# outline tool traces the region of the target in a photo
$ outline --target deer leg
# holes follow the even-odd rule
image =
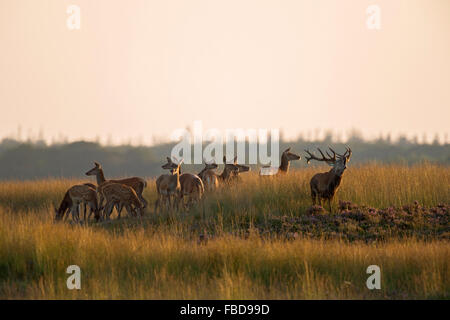
[[[143,194],[138,194],[138,196],[143,205],[144,210],[146,208],[148,203],[147,202],[143,196],[141,195]]]
[[[68,219],[71,213],[71,208],[69,208],[65,210],[63,214],[63,219],[65,223]]]
[[[134,216],[132,207],[131,206],[128,202],[127,204],[126,202],[125,207],[127,211],[128,216],[132,217],[133,216]]]
[[[332,213],[331,198],[328,198],[329,209],[330,213]]]
[[[85,203],[83,203],[84,210],[83,215],[83,221],[86,222],[87,207],[87,204]]]
[[[109,220],[110,218],[111,213],[113,209],[114,203],[110,202],[112,203],[107,203],[105,208],[104,211],[105,216],[106,220]]]
[[[312,202],[313,206],[316,205],[316,199],[317,195],[315,191],[311,189],[311,194]]]
[[[116,202],[114,206],[115,206],[118,213],[118,215],[117,219],[120,219],[121,217],[121,212],[123,208],[124,204],[125,203],[120,202],[118,203]]]
[[[166,206],[167,210],[167,211],[171,211],[172,205],[172,195],[168,195],[167,198]]]
[[[90,209],[90,214],[89,212],[88,220],[90,220],[93,213],[94,213],[94,217],[95,217],[97,221],[97,217],[95,211],[95,207],[96,207],[94,203],[90,203],[89,205]]]
[[[174,197],[174,206],[176,211],[179,211],[180,203],[179,199],[179,195],[177,194],[175,194]]]
[[[78,217],[79,209],[79,204],[77,203],[73,205],[71,209],[72,219],[73,223],[74,222],[78,221],[79,215]]]
[[[100,193],[99,196],[99,203],[98,201],[99,205],[99,208],[102,208],[103,203],[104,199],[103,195]],[[105,206],[106,208],[106,203]]]
[[[157,212],[157,210],[159,206],[160,198],[159,196],[155,202],[154,209],[155,215]]]
[[[78,203],[76,206],[75,211],[75,215],[77,223],[78,222],[80,221],[80,215],[79,213],[80,209],[80,205],[82,204]]]

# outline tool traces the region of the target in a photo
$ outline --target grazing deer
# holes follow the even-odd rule
[[[86,223],[86,206],[89,205],[91,211],[89,217],[91,216],[92,212],[94,212],[95,219],[98,221],[100,217],[100,212],[98,204],[97,193],[95,189],[88,184],[83,184],[79,185],[75,185],[68,189],[58,209],[55,208],[55,220],[61,220],[64,216],[68,209],[72,216],[72,221],[79,221],[79,208],[80,204],[84,204],[84,220]]]
[[[117,219],[120,219],[122,208],[123,210],[124,205],[129,216],[135,215],[134,216],[138,215],[142,218],[144,210],[143,205],[139,199],[134,189],[127,185],[122,184],[118,183],[109,182],[104,185],[101,190],[103,196],[106,200],[105,209],[105,218],[109,220],[112,211],[115,205],[118,205],[118,215]]]
[[[72,209],[73,202],[71,198],[70,197],[69,190],[71,189],[68,189],[65,194],[62,201],[61,201],[60,205],[57,210],[55,205],[55,214],[56,212],[55,220],[59,220],[63,219],[68,210]],[[95,190],[96,186],[90,183],[85,183],[84,185],[88,186]],[[95,210],[95,208],[91,207],[90,210],[89,219]],[[86,212],[86,204],[84,204],[84,212]]]
[[[144,189],[147,185],[146,181],[143,179],[138,177],[134,177],[116,180],[106,180],[104,174],[103,170],[100,164],[94,161],[94,167],[85,174],[89,176],[95,175],[97,180],[97,184],[100,188],[100,185],[106,182],[111,182],[123,184],[129,186],[134,189],[145,209],[147,205],[147,201],[143,198],[142,194]],[[102,205],[104,197],[100,196],[100,206]]]
[[[237,155],[234,159],[232,165],[231,163],[227,163],[225,155],[223,158],[224,165],[224,169],[221,175],[219,176],[222,181],[226,182],[230,182],[235,181],[239,179],[239,174],[242,172],[246,172],[250,170],[250,166],[241,165],[237,164]]]
[[[276,175],[285,174],[289,171],[290,165],[290,161],[296,160],[300,160],[301,158],[302,157],[294,153],[290,152],[291,148],[290,147],[284,151],[281,156],[281,161],[280,165],[275,173],[272,173],[272,168],[273,167],[267,166],[263,166],[261,170],[260,171],[260,175],[265,176],[272,176]]]
[[[162,202],[168,205],[169,209],[172,205],[171,202],[171,198],[174,197],[174,203],[177,207],[178,205],[181,192],[180,175],[180,167],[183,160],[173,169],[173,163],[169,157],[167,157],[168,163],[164,164],[161,168],[171,170],[171,174],[164,174],[158,177],[156,181],[156,189],[158,194],[158,198],[155,203],[154,210],[156,214],[158,208],[161,208]]]
[[[188,205],[201,200],[205,190],[203,182],[201,178],[195,174],[187,173],[181,174],[181,168],[168,157],[167,158],[168,163],[164,165],[163,168],[167,169],[171,168],[171,170],[178,170],[180,175],[179,179],[181,188],[179,201],[184,205],[184,198],[187,197],[188,199]]]
[[[218,188],[219,184],[219,179],[217,173],[213,170],[217,169],[218,165],[213,161],[211,163],[207,163],[205,160],[205,167],[198,175],[202,180],[204,184],[206,190],[211,191],[212,191]]]
[[[313,176],[310,182],[311,194],[313,205],[316,205],[316,197],[321,206],[322,199],[327,199],[329,204],[330,214],[332,211],[331,202],[341,182],[343,174],[352,155],[352,150],[347,146],[345,154],[337,154],[333,149],[329,148],[332,153],[332,156],[326,151],[327,158],[322,151],[318,148],[322,158],[318,158],[307,150],[305,150],[309,156],[305,157],[308,163],[312,160],[322,161],[325,162],[333,168],[329,172],[319,173]]]

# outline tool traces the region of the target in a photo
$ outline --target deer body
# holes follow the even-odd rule
[[[180,201],[182,202],[184,201],[184,197],[188,197],[188,203],[192,203],[200,201],[204,193],[205,188],[201,178],[196,175],[188,173],[180,175],[180,186],[181,184]]]
[[[157,209],[161,207],[162,202],[168,203],[169,209],[171,206],[171,198],[174,198],[175,203],[178,204],[178,199],[180,195],[181,191],[180,175],[179,171],[181,163],[174,169],[172,167],[171,162],[162,166],[165,169],[171,169],[171,174],[164,174],[158,177],[156,181],[156,189],[158,194],[158,198],[155,203],[155,212],[157,212]]]
[[[105,211],[105,215],[108,220],[115,205],[118,205],[118,219],[120,219],[121,212],[124,206],[125,206],[129,216],[136,215],[136,209],[141,217],[143,214],[143,206],[136,193],[134,189],[127,185],[122,184],[118,183],[110,182],[104,185],[101,189],[102,194],[106,200]]]
[[[204,193],[205,188],[202,179],[198,176],[194,174],[188,173],[181,174],[181,166],[182,160],[177,164],[172,161],[168,156],[167,159],[167,163],[161,167],[165,169],[169,169],[173,172],[178,171],[179,177],[180,188],[179,193],[179,202],[184,205],[184,198],[187,197],[188,199],[188,203],[192,203],[200,201]]]
[[[329,148],[333,155],[332,157],[327,151],[327,158],[320,149],[318,149],[323,158],[318,158],[312,154],[308,150],[304,150],[310,155],[306,157],[308,164],[310,160],[323,161],[333,167],[329,172],[319,173],[313,176],[310,183],[312,202],[315,206],[316,198],[321,206],[322,200],[328,200],[329,209],[332,213],[331,202],[342,181],[342,177],[352,153],[351,149],[347,147],[346,152],[342,155],[335,153],[333,149]]]
[[[99,218],[99,209],[98,204],[97,193],[95,189],[85,183],[80,185],[75,185],[68,189],[58,209],[56,209],[56,214],[55,219],[59,220],[63,218],[67,210],[72,214],[72,221],[79,221],[79,204],[85,204],[84,215],[84,221],[86,221],[86,204],[91,208],[91,212],[89,216],[94,212],[96,220],[100,219]]]
[[[141,178],[137,177],[133,177],[129,178],[114,180],[106,180],[104,174],[102,167],[99,163],[95,162],[95,167],[87,172],[86,171],[86,175],[95,175],[97,180],[98,187],[107,182],[120,183],[128,186],[134,189],[138,197],[142,203],[144,208],[147,206],[147,202],[142,195],[143,191],[147,184],[145,180]],[[103,197],[100,192],[100,207],[103,202]]]
[[[203,182],[205,189],[209,191],[212,191],[218,188],[219,184],[219,178],[216,172],[214,170],[219,166],[215,163],[206,163],[204,169],[198,174],[198,178],[199,176]]]
[[[313,204],[315,204],[315,199],[317,196],[323,199],[332,200],[335,194],[341,183],[342,177],[334,173],[332,168],[329,172],[323,173],[319,173],[313,176],[310,182],[311,194],[313,200]]]

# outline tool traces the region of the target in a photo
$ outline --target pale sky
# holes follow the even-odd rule
[[[260,128],[281,128],[288,138],[318,128],[342,133],[356,127],[369,137],[380,133],[439,134],[443,136],[449,132],[450,108],[450,0],[169,0],[0,0],[0,138],[16,133],[20,125],[24,136],[42,131],[47,139],[60,135],[67,136],[70,140],[112,137],[113,141],[142,138],[144,143],[151,143],[152,136],[167,138],[174,130],[191,126],[195,120],[201,120],[205,129]],[[381,7],[381,30],[371,30],[366,27],[367,7],[373,3]],[[65,12],[71,3],[81,8],[81,30],[69,30],[66,24],[69,15]]]

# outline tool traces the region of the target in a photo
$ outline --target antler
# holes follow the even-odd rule
[[[324,161],[328,163],[335,163],[336,161],[336,154],[334,150],[329,147],[330,151],[334,154],[333,155],[332,157],[327,151],[326,154],[328,155],[328,159],[324,154],[320,149],[321,148],[317,148],[320,153],[322,157],[323,158],[318,158],[313,154],[309,151],[305,149],[305,152],[307,152],[309,156],[305,156],[308,164],[311,160]]]
[[[344,154],[339,156],[347,158],[347,160],[348,162],[352,154],[352,151],[350,147],[346,146],[346,150]]]

